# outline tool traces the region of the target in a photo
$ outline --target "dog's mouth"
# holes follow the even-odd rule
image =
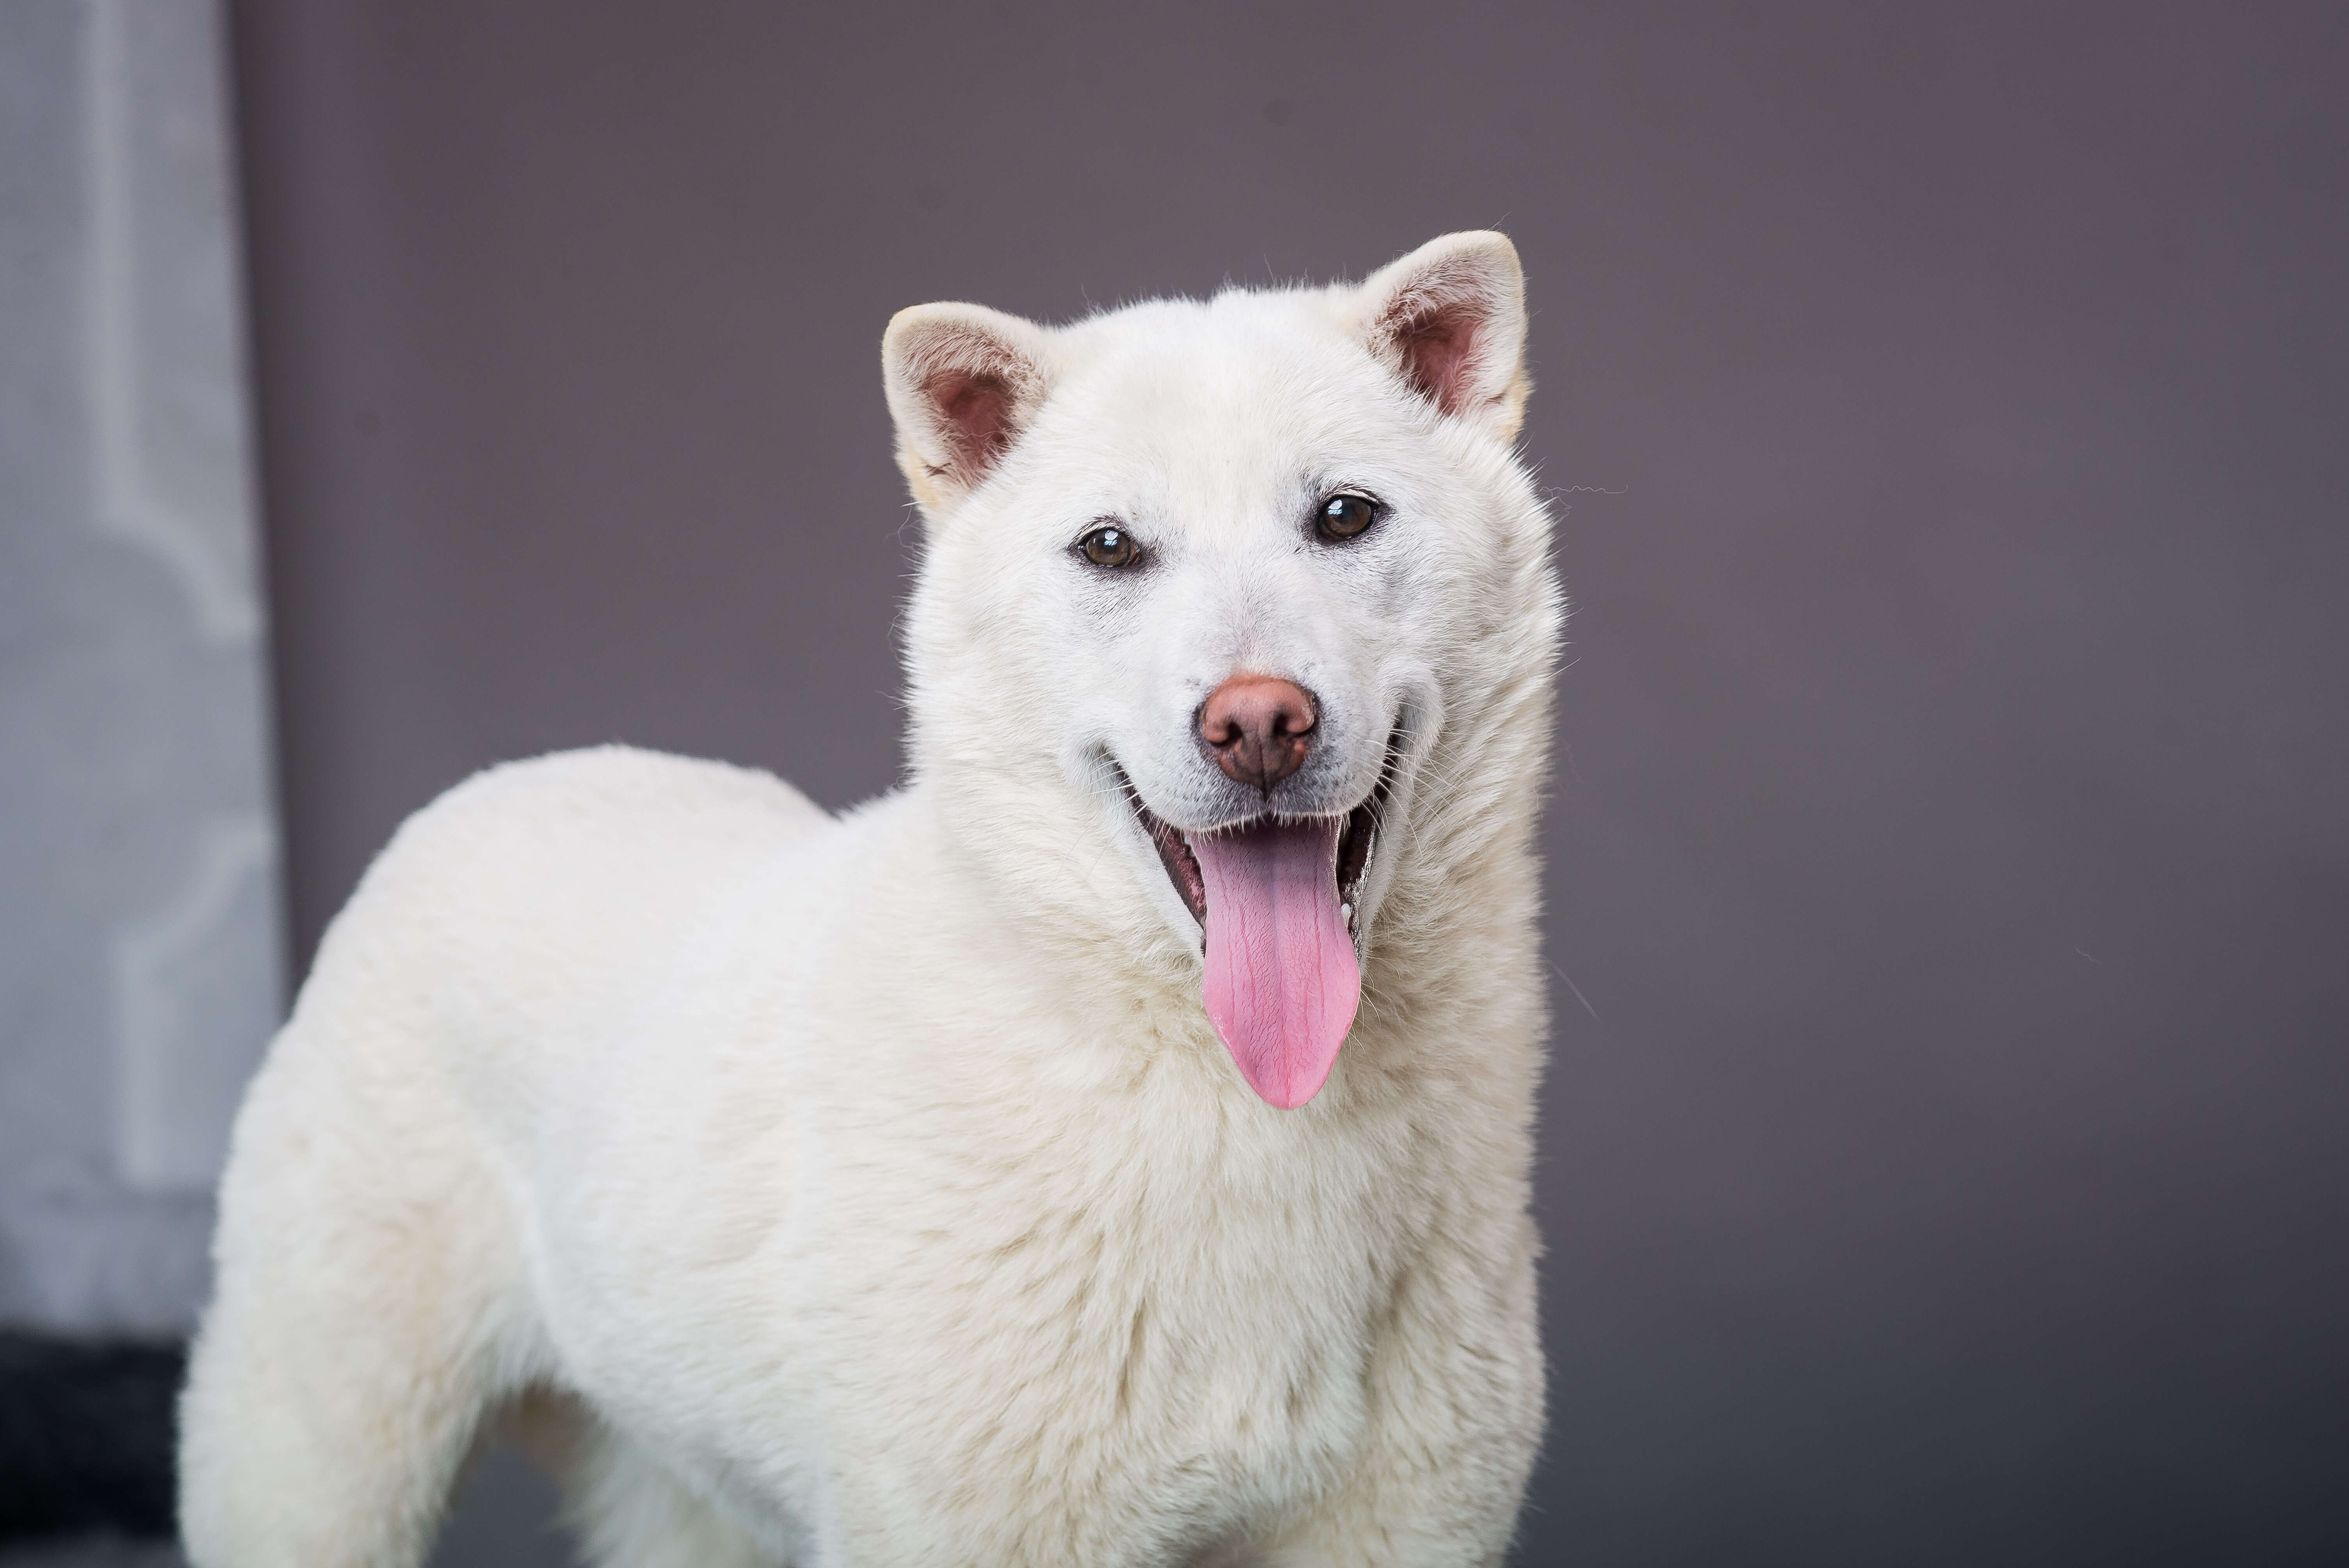
[[[1152,812],[1121,771],[1127,799],[1181,901],[1204,930],[1206,1010],[1250,1084],[1268,1103],[1289,1109],[1311,1099],[1326,1079],[1360,1002],[1361,893],[1375,854],[1399,760],[1400,727],[1389,742],[1377,781],[1366,799],[1342,815],[1282,820],[1270,814],[1194,835],[1176,830]]]
[[[1380,827],[1396,762],[1392,745],[1378,781],[1370,796],[1342,817],[1331,869],[1340,907],[1350,934],[1359,941],[1359,894],[1377,847]],[[1149,810],[1121,769],[1120,780],[1135,818],[1154,847],[1180,901],[1204,929],[1208,921],[1208,903],[1204,873],[1188,837]],[[1216,830],[1217,834],[1244,835],[1271,823],[1267,816]]]

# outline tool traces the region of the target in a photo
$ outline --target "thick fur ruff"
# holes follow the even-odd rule
[[[1527,1167],[1544,1024],[1533,848],[1560,611],[1546,514],[1511,447],[1523,398],[1521,283],[1506,240],[1441,239],[1357,286],[1148,304],[1053,330],[963,304],[905,312],[884,345],[902,457],[930,530],[908,624],[911,782],[836,820],[767,774],[610,747],[492,769],[406,823],[337,920],[242,1113],[222,1194],[217,1279],[183,1403],[181,1529],[199,1568],[414,1568],[471,1446],[502,1421],[558,1472],[591,1560],[611,1565],[1491,1564],[1504,1554],[1543,1418]],[[1202,1010],[1202,937],[1135,808],[1197,833],[1254,812],[1196,744],[1193,715],[1216,681],[1253,669],[1315,694],[1314,764],[1266,797],[1283,814],[1383,802],[1376,851],[1355,902],[1361,1006],[1326,1086],[1293,1111],[1254,1095]],[[1336,486],[1376,496],[1381,520],[1357,540],[1316,537],[1312,509]],[[1147,552],[1112,572],[1071,549],[1102,517],[1119,518]]]

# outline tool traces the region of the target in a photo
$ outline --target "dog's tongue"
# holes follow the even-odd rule
[[[1206,901],[1205,1010],[1256,1093],[1277,1108],[1294,1109],[1310,1099],[1325,1081],[1357,1011],[1360,968],[1339,900],[1335,866],[1339,820],[1285,826],[1263,826],[1188,838],[1202,873]]]

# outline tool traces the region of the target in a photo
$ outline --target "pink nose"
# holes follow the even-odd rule
[[[1202,741],[1213,751],[1223,772],[1233,780],[1265,792],[1302,767],[1309,744],[1309,734],[1317,719],[1309,694],[1291,681],[1262,675],[1235,675],[1216,688],[1198,710],[1197,727]]]

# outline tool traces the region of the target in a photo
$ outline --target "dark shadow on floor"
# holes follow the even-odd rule
[[[482,1455],[460,1487],[429,1568],[569,1568],[574,1562],[568,1535],[555,1522],[560,1496],[549,1480],[517,1452],[499,1445]]]

